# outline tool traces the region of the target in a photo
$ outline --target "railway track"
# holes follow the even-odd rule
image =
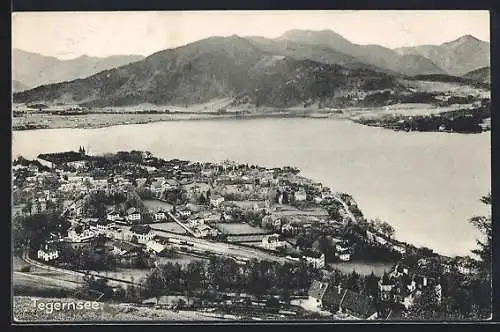
[[[118,285],[124,287],[131,285],[136,286],[140,286],[139,284],[126,280],[119,279],[105,276],[99,273],[95,272],[89,272],[70,270],[56,267],[41,263],[41,262],[33,260],[34,259],[29,258],[27,254],[23,254],[23,260],[32,266],[34,266],[47,271],[56,272],[69,275],[78,278],[82,278],[86,275],[91,275],[98,278],[105,279],[112,284]],[[67,282],[67,280],[61,279],[59,280],[63,282]]]

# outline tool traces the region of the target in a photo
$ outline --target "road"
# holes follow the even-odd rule
[[[343,207],[346,212],[349,216],[351,220],[353,223],[357,222],[356,218],[355,217],[350,210],[348,206],[338,195],[339,194],[334,194],[333,197],[335,200],[342,204]]]
[[[184,224],[176,217],[169,211],[167,213],[169,216],[171,218],[184,229],[190,234],[193,236],[196,236],[194,232],[188,227]]]

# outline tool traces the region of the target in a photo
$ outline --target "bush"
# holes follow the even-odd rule
[[[21,266],[20,272],[30,272],[31,267],[29,266],[23,266],[22,268]]]

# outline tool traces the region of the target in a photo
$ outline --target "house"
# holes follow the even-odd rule
[[[202,169],[201,172],[201,176],[204,177],[208,177],[208,178],[213,176],[214,172],[212,169]]]
[[[224,197],[218,195],[214,195],[210,197],[210,202],[211,206],[215,207],[219,207],[222,202],[224,202]]]
[[[456,264],[456,268],[459,273],[466,275],[476,272],[475,264],[474,260],[469,257],[462,257],[457,260]]]
[[[137,178],[136,181],[138,187],[144,187],[147,181],[147,179],[145,178]]]
[[[335,257],[342,261],[350,261],[351,259],[351,249],[346,243],[340,242],[335,245]]]
[[[140,247],[136,246],[131,243],[123,241],[114,241],[113,246],[113,254],[120,256],[128,256],[133,255],[139,252],[140,251]]]
[[[406,265],[402,264],[396,264],[390,273],[390,277],[399,277],[403,275],[409,275],[409,269]]]
[[[375,233],[374,238],[375,242],[381,245],[386,245],[388,242],[383,236],[376,234]]]
[[[111,221],[113,222],[118,221],[122,219],[120,213],[117,211],[113,211],[107,214],[107,220]]]
[[[80,232],[78,232],[74,229],[71,229],[68,233],[68,238],[73,242],[86,242],[97,236],[96,232],[93,231],[89,229],[84,229]]]
[[[45,246],[39,249],[37,253],[37,258],[42,260],[46,262],[54,260],[58,258],[59,256],[59,252],[55,247],[47,245],[45,245]]]
[[[166,249],[167,245],[166,241],[155,238],[146,243],[146,249],[150,252],[157,254],[161,253],[162,252]]]
[[[98,232],[103,233],[115,226],[115,223],[106,219],[101,219],[96,222],[96,228]]]
[[[335,286],[328,283],[314,280],[308,292],[308,302],[314,302],[321,308],[335,313],[340,316],[340,314],[350,319],[355,319],[372,320],[378,318],[378,313],[375,307],[375,303],[369,296],[357,293],[347,289],[343,289],[339,286]]]
[[[416,297],[420,296],[423,290],[426,289],[432,288],[437,297],[438,301],[441,301],[442,291],[441,286],[436,278],[427,275],[421,272],[416,273],[410,270],[402,264],[398,264],[390,274],[383,276],[379,282],[379,289],[380,299],[384,301],[390,301],[404,305],[404,307],[409,308],[413,303]]]
[[[271,235],[266,235],[262,240],[262,246],[267,249],[270,250],[276,250],[281,247],[285,247],[286,246],[286,242],[282,240],[279,234],[269,234]]]
[[[333,197],[332,193],[329,191],[325,191],[324,189],[321,193],[321,199],[323,200],[328,199],[332,199]]]
[[[72,167],[78,170],[84,168],[88,165],[88,161],[84,160],[78,160],[74,161],[68,162],[65,164],[70,167]]]
[[[301,188],[296,192],[294,194],[295,201],[305,201],[307,199],[307,195],[305,190],[303,189],[305,188]]]
[[[393,243],[391,245],[391,249],[396,252],[401,253],[399,254],[404,255],[406,253],[406,249],[404,245],[403,244]]]
[[[379,292],[379,296],[382,301],[390,301],[394,300],[394,294],[395,282],[392,280],[386,275],[385,275],[379,280],[378,284]]]
[[[320,253],[315,251],[304,251],[303,254],[302,259],[306,261],[307,264],[313,265],[314,268],[319,269],[323,268],[325,265],[325,257],[324,253]]]
[[[214,230],[209,226],[205,224],[199,224],[201,225],[197,225],[194,229],[194,232],[196,237],[206,237],[210,235],[214,235]]]
[[[162,209],[161,209],[156,212],[155,212],[154,216],[154,220],[158,222],[163,221],[167,219],[167,213]]]
[[[137,222],[141,220],[141,215],[139,211],[136,208],[132,207],[126,211],[126,220],[130,223],[132,223]]]
[[[291,233],[291,234],[295,233],[298,229],[295,225],[290,223],[287,223],[281,226],[281,232],[286,233]]]
[[[37,199],[32,202],[31,209],[31,214],[43,213],[44,212],[47,210],[47,206],[46,201],[45,199]]]
[[[146,243],[154,238],[155,234],[149,225],[135,225],[130,228],[130,240],[131,240],[135,237],[139,243]]]
[[[165,190],[165,189],[162,182],[157,181],[153,181],[149,187],[153,197],[159,198]]]
[[[178,208],[177,213],[180,217],[187,218],[192,214],[191,210],[190,210],[186,208],[182,208],[184,209],[179,209]]]
[[[318,196],[315,196],[314,199],[313,199],[316,204],[320,204],[323,200],[323,198]]]

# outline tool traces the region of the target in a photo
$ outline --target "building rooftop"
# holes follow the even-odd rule
[[[342,309],[346,309],[352,312],[356,315],[358,315],[362,318],[367,318],[377,312],[377,310],[374,305],[374,303],[371,298],[366,295],[354,292],[350,290],[346,289],[345,294],[341,303]]]
[[[328,283],[319,281],[314,279],[309,289],[308,294],[311,297],[319,299],[322,299],[329,285]]]
[[[146,234],[150,232],[151,231],[151,227],[148,225],[135,225],[130,228],[131,233],[132,232],[138,234]]]

